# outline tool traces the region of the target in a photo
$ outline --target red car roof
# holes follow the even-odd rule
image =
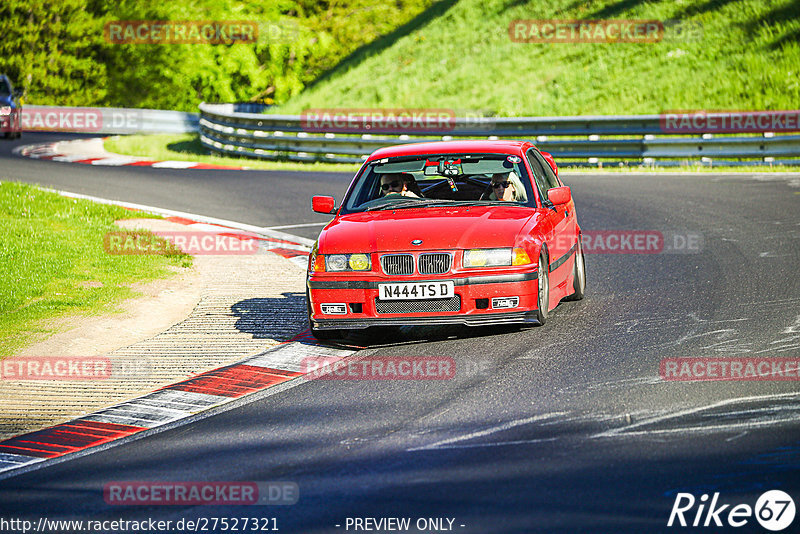
[[[534,145],[527,141],[499,140],[460,140],[458,141],[449,141],[405,144],[381,148],[372,153],[366,161],[371,161],[387,157],[395,157],[399,156],[450,153],[500,153],[524,155],[525,150]]]

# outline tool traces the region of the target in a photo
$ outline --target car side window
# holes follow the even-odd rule
[[[535,150],[531,149],[530,152],[533,156],[540,164],[544,171],[545,180],[548,185],[548,189],[557,187],[561,187],[559,181],[549,164],[539,152]]]
[[[531,148],[526,154],[528,161],[533,172],[534,178],[540,197],[545,200],[549,200],[547,196],[547,192],[550,187],[549,187],[545,177],[545,172],[541,164],[534,154],[534,152]]]

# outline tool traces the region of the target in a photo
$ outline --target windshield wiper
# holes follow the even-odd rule
[[[405,201],[393,201],[386,204],[381,205],[367,208],[367,209],[363,211],[374,211],[399,209],[410,207],[417,206],[421,204],[421,200],[409,200]]]
[[[499,202],[488,200],[465,200],[459,201],[440,199],[431,199],[423,204],[426,207],[458,206],[487,205],[495,205]]]
[[[368,208],[363,211],[374,211],[400,209],[414,207],[448,207],[471,206],[479,206],[500,205],[505,204],[497,201],[487,200],[468,200],[458,201],[442,199],[425,199],[423,198],[386,204]]]

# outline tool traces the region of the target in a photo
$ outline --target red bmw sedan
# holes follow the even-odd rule
[[[374,151],[359,170],[338,208],[333,197],[313,196],[312,210],[336,216],[322,231],[309,256],[307,283],[308,316],[312,332],[319,340],[339,337],[352,330],[373,326],[412,325],[543,323],[562,299],[583,299],[586,277],[580,230],[570,189],[562,184],[553,158],[526,141],[451,141],[394,146]]]

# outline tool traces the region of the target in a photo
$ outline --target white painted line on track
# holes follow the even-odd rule
[[[44,458],[40,458],[28,456],[6,453],[0,453],[0,472],[7,470],[20,468],[20,467],[39,462],[44,461]]]
[[[775,419],[767,421],[735,423],[720,425],[706,425],[699,427],[685,427],[670,429],[658,429],[636,430],[637,428],[672,419],[676,419],[688,415],[692,415],[723,406],[745,402],[769,400],[775,400],[793,397],[799,397],[800,393],[793,392],[778,394],[731,398],[703,406],[657,416],[618,428],[614,428],[591,436],[591,438],[613,437],[644,434],[658,434],[671,433],[677,431],[683,432],[694,431],[709,431],[732,430],[753,427],[771,425],[777,422],[786,422],[779,419]],[[796,420],[793,416],[788,420]]]
[[[196,162],[182,161],[160,161],[151,165],[151,167],[156,168],[181,169],[185,169],[193,167],[200,164]]]
[[[327,222],[307,223],[275,226],[265,227],[262,229],[267,230],[275,230],[295,228],[311,227],[318,226],[322,226],[327,225],[330,221]]]
[[[446,448],[458,442],[482,437],[523,425],[543,421],[568,414],[566,412],[554,412],[506,422],[490,428],[446,439],[419,447],[408,449],[408,452],[437,449],[441,447]]]
[[[52,157],[52,161],[63,162],[74,162],[89,159],[91,159],[91,156],[81,155],[60,155]]]
[[[91,162],[91,165],[108,166],[122,166],[140,161],[142,159],[131,157],[111,157],[107,158],[104,158],[97,160]],[[88,159],[84,157],[83,159]]]
[[[515,445],[527,445],[545,442],[555,441],[559,438],[553,437],[551,438],[541,438],[525,440],[504,441],[498,442],[467,444],[458,445],[454,444],[446,445],[439,445],[434,448],[438,450],[451,449],[461,449],[480,448],[497,447]],[[423,449],[414,449],[418,451]]]
[[[255,233],[268,237],[295,242],[309,247],[314,244],[314,240],[278,231],[263,227],[185,212],[128,202],[113,200],[66,191],[43,188],[43,190],[57,193],[70,198],[84,199],[99,203],[114,205],[160,215],[190,219],[195,221],[224,226]]]

